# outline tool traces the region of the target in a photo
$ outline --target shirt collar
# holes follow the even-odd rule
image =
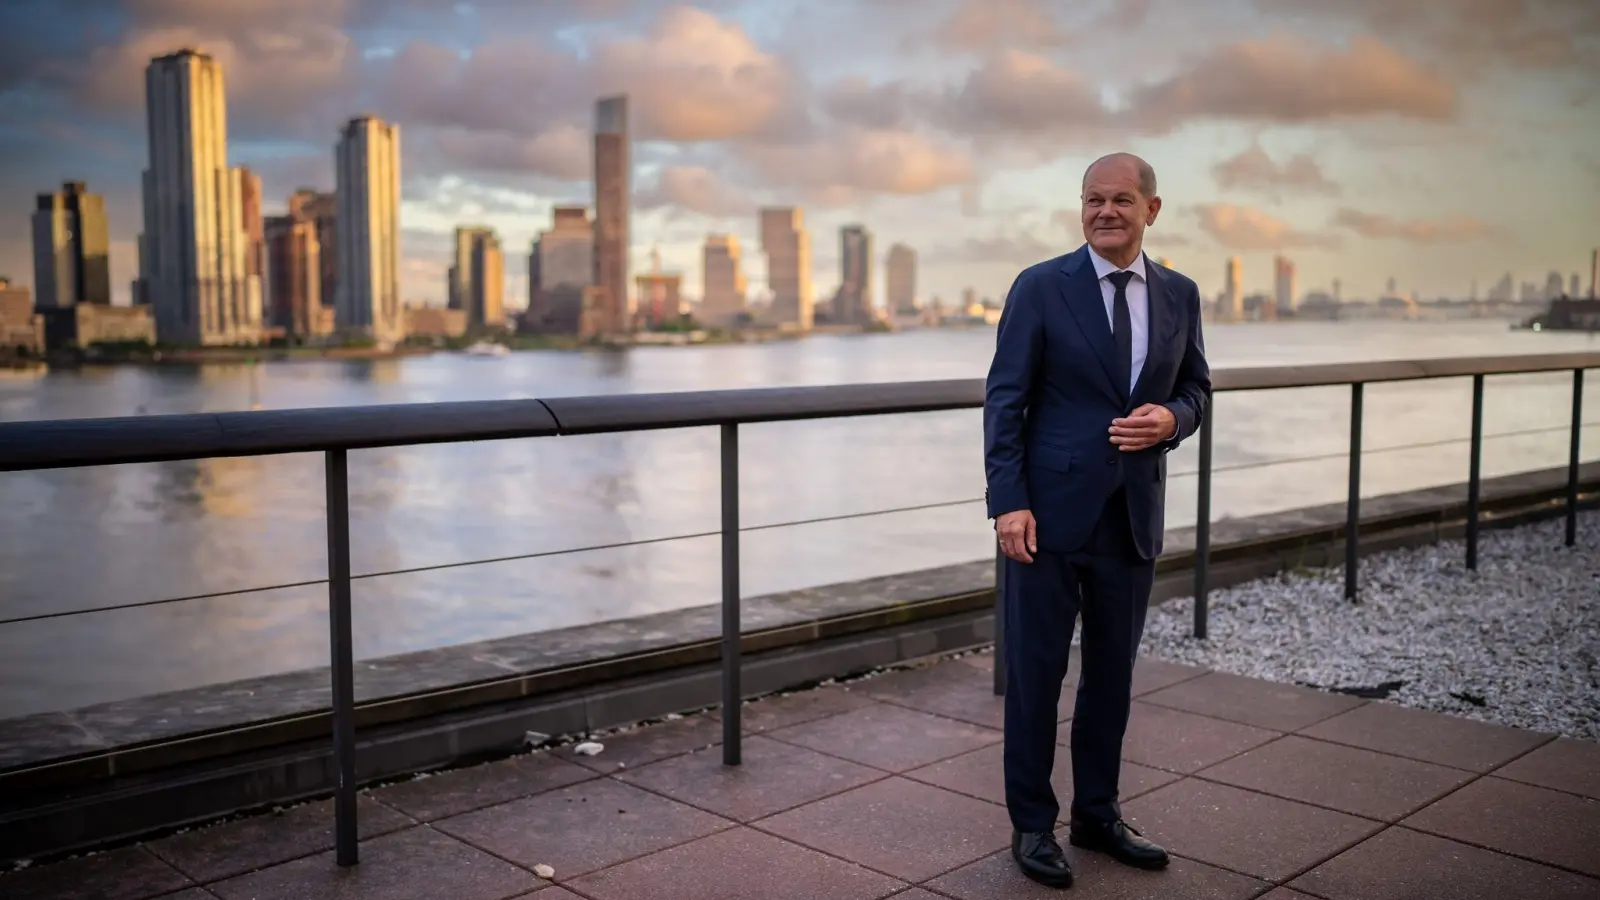
[[[1090,246],[1085,245],[1089,254],[1098,279],[1102,280],[1110,273],[1123,270],[1101,256]],[[1131,272],[1141,281],[1147,281],[1145,261],[1145,256],[1142,249],[1136,258],[1125,270]]]

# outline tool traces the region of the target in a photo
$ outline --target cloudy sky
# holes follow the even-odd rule
[[[744,241],[752,284],[762,281],[753,210],[760,204],[803,204],[813,236],[819,300],[838,283],[838,226],[861,221],[875,233],[879,253],[898,240],[920,251],[923,294],[954,298],[965,284],[999,297],[1019,267],[1078,246],[1077,186],[1086,162],[1109,150],[1132,149],[1154,164],[1166,206],[1146,245],[1217,292],[1227,254],[1242,255],[1247,290],[1269,290],[1275,251],[1298,261],[1302,291],[1342,279],[1347,296],[1376,294],[1389,277],[1427,296],[1486,288],[1504,273],[1543,283],[1546,271],[1584,272],[1600,236],[1600,4],[1587,0],[702,0],[694,5],[646,0],[6,0],[0,4],[0,211],[0,272],[31,283],[28,219],[34,193],[77,178],[106,196],[112,221],[114,291],[123,299],[136,269],[139,173],[146,160],[141,69],[152,56],[195,45],[223,61],[228,87],[231,159],[262,173],[270,214],[297,185],[331,188],[333,142],[342,120],[373,112],[402,126],[406,298],[442,303],[445,246],[456,223],[486,223],[499,229],[507,251],[508,305],[523,304],[527,247],[555,202],[590,201],[588,134],[597,95],[628,92],[636,137],[634,269],[648,267],[652,245],[698,294],[700,242],[707,231],[732,231]]]

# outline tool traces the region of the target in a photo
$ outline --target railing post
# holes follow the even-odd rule
[[[1213,452],[1212,421],[1214,414],[1214,399],[1202,415],[1200,426],[1196,524],[1195,528],[1193,636],[1197,639],[1206,639],[1208,635],[1208,585],[1210,541],[1212,459]]]
[[[1565,545],[1569,547],[1576,545],[1576,536],[1581,434],[1582,425],[1584,369],[1578,368],[1573,370],[1572,409],[1567,496],[1567,505],[1565,539]]]
[[[1484,391],[1484,374],[1473,375],[1472,409],[1468,493],[1468,505],[1466,529],[1466,567],[1470,572],[1477,569],[1480,508],[1480,484]]]
[[[1005,640],[1005,588],[1006,558],[1003,552],[997,548],[995,565],[994,638],[993,681],[993,693],[997,696],[1004,696],[1006,689]]]
[[[721,425],[721,517],[722,539],[722,707],[724,764],[732,766],[741,764],[741,645],[740,603],[739,472],[738,427],[735,422]]]
[[[355,866],[359,860],[356,795],[353,654],[347,452],[340,449],[325,452],[326,527],[328,550],[330,644],[334,764],[336,769],[335,810],[336,863],[342,867]]]
[[[1351,400],[1350,445],[1348,469],[1349,481],[1347,504],[1347,525],[1345,539],[1346,572],[1345,597],[1353,602],[1357,599],[1358,554],[1359,550],[1360,481],[1364,384],[1356,381],[1352,385]]]

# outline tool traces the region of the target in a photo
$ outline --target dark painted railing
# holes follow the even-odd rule
[[[422,444],[718,426],[721,434],[722,642],[723,762],[734,766],[741,762],[739,474],[738,429],[741,424],[969,409],[983,405],[984,382],[974,379],[923,382],[498,401],[482,401],[0,423],[0,472],[305,452],[325,453],[333,739],[336,768],[336,861],[343,867],[358,862],[357,844],[351,586],[351,573],[347,455],[349,450]],[[1575,543],[1584,369],[1600,367],[1600,352],[1487,358],[1464,358],[1214,370],[1215,391],[1241,391],[1348,385],[1352,391],[1346,562],[1346,596],[1356,599],[1363,388],[1366,384],[1471,376],[1473,380],[1472,460],[1469,472],[1468,567],[1476,567],[1483,386],[1486,376],[1570,371],[1573,375],[1571,442],[1566,517],[1566,544]],[[1208,409],[1198,434],[1194,634],[1206,637],[1214,413]],[[153,601],[0,621],[6,623],[176,601]],[[1003,692],[1004,665],[996,665],[996,693]],[[997,562],[997,610],[1004,566]],[[997,648],[1005,638],[997,616]]]

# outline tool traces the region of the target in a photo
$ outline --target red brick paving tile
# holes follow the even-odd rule
[[[596,772],[542,751],[475,766],[438,773],[376,789],[369,795],[421,821],[431,821],[568,785],[599,776]]]
[[[1291,736],[1267,744],[1197,773],[1198,777],[1359,815],[1391,822],[1408,815],[1475,777],[1464,771],[1347,746]]]
[[[1284,880],[1362,840],[1382,827],[1379,823],[1320,808],[1195,779],[1185,779],[1124,804],[1124,815],[1148,838],[1181,855],[1275,882]]]
[[[1139,656],[1135,666],[1132,687],[1133,696],[1137,697],[1207,674],[1210,670],[1201,667],[1167,661],[1147,656]]]
[[[740,766],[724,766],[720,745],[617,774],[615,778],[732,819],[746,822],[847,790],[885,776],[882,771],[757,735],[744,738]]]
[[[339,868],[331,852],[304,858],[210,885],[209,889],[224,900],[458,900],[499,900],[522,895],[539,884],[536,876],[422,825],[363,843],[360,866]]]
[[[570,884],[574,889],[598,900],[698,900],[876,900],[890,896],[906,886],[903,882],[748,828],[736,828],[583,876]]]
[[[61,897],[76,900],[146,900],[191,886],[193,882],[142,847],[134,846],[61,861],[0,876],[0,896],[8,900],[56,900]]]
[[[200,883],[206,883],[334,848],[334,811],[332,799],[302,805],[277,813],[267,813],[182,832],[147,844],[150,851]],[[358,834],[362,840],[413,826],[411,819],[363,795],[358,795]]]
[[[1391,703],[1375,701],[1303,729],[1301,735],[1478,772],[1486,772],[1548,741],[1550,736],[1470,720],[1452,715],[1406,708]]]
[[[1390,828],[1294,880],[1291,885],[1332,900],[1508,900],[1512,898],[1538,898],[1542,900],[1592,900],[1600,895],[1600,881],[1534,863],[1403,828]]]
[[[925,889],[914,887],[891,896],[888,900],[947,900],[947,898],[937,895]]]
[[[1250,900],[1268,887],[1267,883],[1191,860],[1174,858],[1167,869],[1157,872],[1140,871],[1117,863],[1102,855],[1086,853],[1063,843],[1074,871],[1074,886],[1069,895],[1121,900]],[[1041,886],[1023,877],[1007,850],[927,882],[927,887],[960,900],[1041,900],[1065,896],[1061,891]]]
[[[1488,776],[1449,795],[1401,822],[1406,826],[1472,844],[1600,876],[1600,801]]]
[[[1148,766],[1179,772],[1191,773],[1279,737],[1276,732],[1135,701],[1132,705],[1128,729],[1124,741],[1123,758]]]
[[[1003,745],[994,745],[970,753],[906,772],[905,777],[928,783],[1002,805],[1004,801]],[[1121,771],[1121,799],[1125,801],[1176,780],[1181,776],[1123,761]],[[1058,751],[1051,781],[1065,817],[1072,794],[1071,760],[1068,748],[1062,747]]]
[[[445,833],[528,868],[544,863],[555,868],[556,879],[562,881],[637,856],[703,837],[734,824],[727,820],[608,778],[594,780],[440,821],[435,826]]]
[[[863,682],[860,687],[877,700],[948,717],[998,730],[1004,726],[1004,697],[993,694],[992,677],[967,666],[946,665],[908,670],[893,673]]]
[[[1213,672],[1143,695],[1141,699],[1145,702],[1263,728],[1285,731],[1301,729],[1366,703],[1360,698],[1225,673]]]
[[[902,771],[975,749],[1001,740],[1001,732],[946,718],[886,704],[878,704],[824,719],[771,732],[771,737],[886,770]]]
[[[770,696],[744,704],[741,708],[741,726],[744,733],[761,733],[835,715],[870,705],[875,702],[863,692],[851,686],[826,686],[790,694]],[[707,714],[720,722],[720,709]]]
[[[1494,776],[1568,792],[1600,800],[1600,743],[1560,738],[1547,744],[1495,771]]]
[[[721,720],[705,715],[697,715],[639,727],[632,730],[593,738],[605,748],[599,755],[589,756],[577,754],[574,749],[578,743],[551,751],[557,756],[598,772],[609,774],[720,743],[722,738]]]
[[[757,828],[911,882],[919,882],[1009,846],[1011,828],[1003,807],[902,778],[889,778],[755,823]]]

